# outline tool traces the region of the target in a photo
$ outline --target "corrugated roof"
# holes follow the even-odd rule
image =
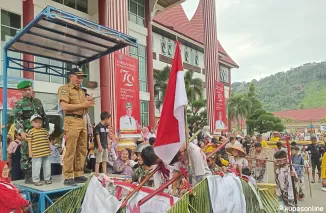
[[[200,43],[204,45],[204,40],[203,17],[202,13],[203,9],[202,4],[202,0],[200,0],[199,4],[195,13],[191,20],[189,21],[182,6],[180,5],[175,6],[157,14],[154,18],[153,21],[159,24],[171,29]],[[226,55],[219,60],[221,60],[238,68],[239,67],[232,59],[227,53],[222,46],[218,40],[218,51],[224,55]]]
[[[283,118],[288,118],[292,119],[296,121],[318,121],[326,117],[326,108],[312,108],[308,109],[290,110],[281,111],[272,113],[276,116]]]

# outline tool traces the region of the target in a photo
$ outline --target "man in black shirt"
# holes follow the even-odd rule
[[[320,184],[321,180],[321,164],[320,160],[321,156],[320,148],[321,148],[319,144],[317,144],[317,138],[314,136],[312,136],[311,139],[312,144],[309,144],[305,151],[310,151],[311,155],[311,160],[312,172],[312,176],[313,180],[310,182],[315,183],[315,170],[317,166],[318,172],[318,181]]]
[[[111,114],[105,111],[101,113],[101,122],[96,125],[95,130],[95,142],[94,140],[95,152],[96,161],[95,170],[95,175],[98,177],[100,164],[102,163],[102,171],[105,175],[106,173],[107,164],[108,158],[108,150],[111,150],[111,140],[109,136],[109,130],[110,120]]]

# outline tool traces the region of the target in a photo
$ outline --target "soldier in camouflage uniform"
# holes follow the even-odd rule
[[[48,129],[48,124],[43,106],[39,99],[33,97],[32,82],[28,81],[21,81],[16,87],[22,92],[22,97],[15,103],[13,111],[14,111],[14,121],[15,127],[18,133],[22,138],[23,141],[21,147],[21,168],[24,174],[25,178],[25,183],[29,183],[33,184],[32,177],[32,168],[31,159],[28,152],[28,144],[26,140],[27,135],[27,131],[32,128],[30,121],[31,116],[35,114],[39,114],[42,118],[43,122],[43,128]]]

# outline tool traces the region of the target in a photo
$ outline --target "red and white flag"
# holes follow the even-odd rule
[[[183,66],[182,65],[182,60],[180,50],[180,46],[179,42],[176,42],[175,56],[174,57],[171,69],[167,87],[165,96],[157,134],[156,140],[154,144],[154,150],[156,154],[164,163],[169,164],[177,153],[185,141],[185,127],[184,106],[188,104],[187,96],[185,87]]]

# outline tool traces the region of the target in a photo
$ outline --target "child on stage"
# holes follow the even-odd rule
[[[52,184],[51,177],[51,164],[50,160],[51,156],[51,151],[48,133],[46,129],[42,128],[42,118],[39,114],[34,114],[30,120],[33,128],[28,131],[28,136],[27,138],[30,158],[32,158],[32,175],[33,181],[35,186],[40,186],[44,184],[40,180],[40,171],[42,165],[45,183],[46,184]]]

